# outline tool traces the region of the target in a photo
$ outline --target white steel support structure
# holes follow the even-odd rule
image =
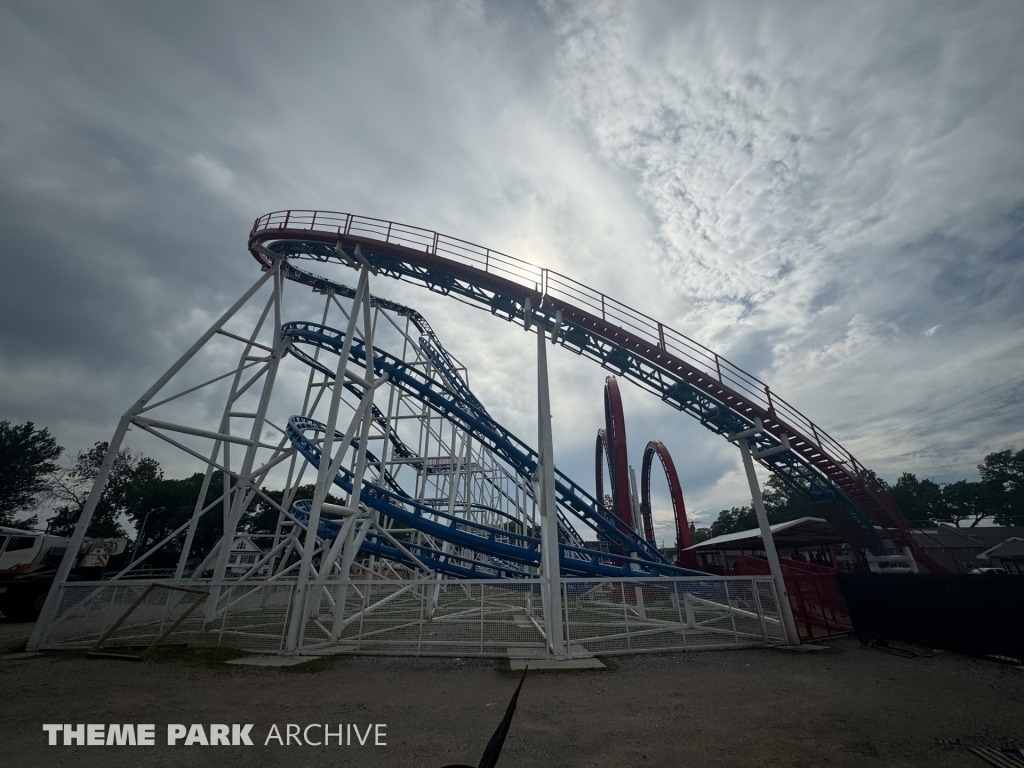
[[[265,273],[224,313],[200,337],[121,417],[112,437],[55,578],[54,586],[49,593],[27,646],[35,649],[46,632],[56,613],[62,586],[66,583],[82,545],[114,463],[122,446],[127,431],[134,424],[147,428],[156,424],[140,415],[157,404],[150,403],[164,388],[224,327],[266,283],[273,281],[274,294],[270,300],[280,307],[281,276],[280,272],[281,260],[274,254],[273,267]],[[259,443],[259,432],[253,430],[248,441],[235,442]],[[174,432],[174,425],[161,423],[157,425]],[[187,393],[181,393],[160,402],[163,403]],[[277,369],[273,357],[269,363]],[[199,430],[190,430],[193,434]]]
[[[645,574],[633,563],[638,579],[562,578],[561,563],[585,559],[583,538],[557,504],[546,342],[556,343],[560,322],[526,329],[538,331],[538,447],[536,471],[530,476],[498,448],[403,385],[399,367],[391,380],[381,367],[401,347],[400,362],[439,389],[468,394],[468,374],[415,310],[369,294],[372,269],[357,250],[344,263],[358,277],[354,287],[299,271],[291,257],[258,245],[272,267],[122,416],[68,551],[77,554],[129,428],[140,439],[156,438],[187,455],[198,496],[179,517],[163,516],[158,533],[136,549],[131,562],[109,580],[67,585],[73,557],[66,558],[32,639],[33,647],[55,647],[121,621],[147,585],[205,591],[204,604],[188,619],[189,642],[227,644],[285,654],[323,653],[372,647],[382,639],[381,627],[394,625],[396,649],[415,647],[414,653],[502,653],[507,642],[534,656],[568,659],[588,629],[577,616],[581,601],[623,624],[622,642],[637,643],[635,617],[645,632],[683,625],[680,608],[644,591]],[[699,605],[715,614],[700,631],[733,644],[752,638],[747,622],[757,600],[719,605],[714,586]],[[437,523],[460,531],[488,525],[492,541],[528,536],[540,561],[506,560],[502,554],[438,530]],[[131,620],[139,633],[159,610],[158,627],[189,604],[173,591],[169,600],[142,603]],[[325,299],[310,321],[289,314],[309,302],[283,295],[284,280],[304,281]],[[435,527],[418,524],[378,506],[381,489],[412,508]],[[333,481],[342,473],[353,482],[347,495]],[[566,592],[564,584],[590,581],[586,590]],[[714,624],[724,616],[734,625],[726,635]],[[469,392],[466,408],[487,414]],[[372,497],[361,494],[367,482],[378,486]],[[544,619],[534,613],[540,593]],[[634,524],[641,525],[634,497]]]
[[[283,277],[280,268],[281,259],[277,259],[273,270],[275,287],[272,299],[274,317],[273,332],[273,347],[256,413],[253,418],[249,441],[229,507],[228,500],[230,478],[224,474],[225,499],[224,506],[223,532],[214,570],[214,582],[223,581],[231,548],[242,514],[253,497],[252,482],[254,477],[253,468],[264,427],[270,401],[280,362],[284,354],[284,345],[281,338]],[[215,613],[219,595],[218,590],[214,587],[206,604],[207,619],[211,621]],[[233,404],[229,399],[228,409]]]
[[[784,435],[780,446],[755,453],[751,452],[748,439],[760,433],[763,429],[760,419],[755,419],[755,426],[751,429],[730,435],[729,440],[735,442],[739,447],[763,544],[778,598],[787,644],[792,645],[800,645],[800,640],[777,552],[763,502],[761,490],[754,468],[753,459],[765,457],[790,450],[788,438]]]
[[[546,640],[549,653],[556,659],[566,659],[567,655],[564,634],[555,484],[551,409],[549,388],[545,328],[539,324],[537,329],[538,411],[538,437],[539,459],[537,471],[541,535],[541,586]]]
[[[386,377],[376,381],[373,377],[373,327],[368,265],[363,265],[359,272],[359,278],[334,378],[326,427],[321,448],[321,456],[312,503],[306,528],[287,637],[286,651],[293,654],[300,644],[305,627],[313,608],[319,605],[319,591],[315,599],[311,599],[309,585],[317,543],[317,535],[325,498],[334,479],[344,462],[349,448],[358,440],[355,459],[356,471],[352,491],[344,512],[352,516],[345,525],[328,552],[322,550],[318,577],[327,577],[342,549],[348,544],[349,556],[342,559],[350,565],[357,549],[354,527],[360,514],[359,497],[366,465],[366,453],[375,389],[386,381]],[[361,316],[363,322],[361,335],[367,351],[365,377],[362,397],[336,449],[335,436],[350,352]],[[341,573],[342,581],[348,580],[348,573]],[[362,526],[361,534],[364,538],[368,528]],[[339,600],[344,605],[344,596]]]

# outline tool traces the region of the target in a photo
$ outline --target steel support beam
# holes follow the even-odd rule
[[[538,326],[537,342],[538,400],[538,428],[539,458],[537,470],[541,524],[541,583],[545,629],[548,651],[556,659],[567,658],[564,634],[555,484],[551,409],[548,376],[546,336],[543,326]]]

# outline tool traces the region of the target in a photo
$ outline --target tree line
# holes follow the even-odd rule
[[[57,463],[64,450],[46,428],[37,429],[32,422],[16,425],[0,420],[0,525],[30,530],[42,528],[52,535],[71,536],[110,444],[98,441],[92,448],[77,453],[66,468]],[[117,454],[86,534],[94,538],[128,538],[141,554],[162,541],[192,518],[202,487],[205,474],[197,473],[182,479],[166,478],[157,460],[123,447]],[[201,508],[212,507],[198,520],[191,555],[201,557],[210,551],[223,532],[222,498],[234,490],[232,477],[225,486],[223,472],[213,472]],[[268,501],[258,497],[244,514],[237,529],[240,534],[274,533],[279,513]],[[149,560],[154,566],[167,565],[185,537],[184,531],[170,541]],[[34,511],[41,505],[51,505],[53,513],[42,525]],[[298,488],[294,499],[313,498],[313,483]],[[281,505],[284,491],[261,489],[273,501]],[[327,495],[327,502],[341,503],[335,496]]]
[[[978,466],[980,481],[963,480],[941,484],[926,478],[920,481],[914,473],[903,473],[893,485],[873,475],[873,480],[890,495],[910,524],[917,527],[948,523],[958,527],[975,527],[985,519],[1000,526],[1024,526],[1024,449],[1017,451],[1011,449],[988,454]],[[814,515],[813,507],[809,500],[779,476],[773,474],[763,486],[763,499],[768,521],[772,525]],[[752,507],[743,506],[721,511],[711,526],[693,529],[695,543],[717,536],[759,527]]]
[[[49,504],[54,512],[45,523],[46,532],[69,537],[74,528],[108,448],[105,441],[75,455],[67,468],[57,463],[64,451],[46,428],[36,428],[32,422],[16,425],[0,420],[0,525],[30,529],[41,526],[35,510]],[[205,476],[201,472],[182,479],[166,478],[157,460],[123,447],[117,454],[88,531],[90,537],[137,539],[140,553],[160,542],[193,516]],[[904,472],[892,486],[880,478],[874,479],[887,490],[911,525],[922,526],[944,522],[974,526],[987,518],[998,525],[1024,525],[1024,450],[989,453],[978,467],[981,480],[941,484]],[[815,515],[809,500],[774,473],[762,489],[770,525]],[[695,541],[758,527],[755,514],[749,505],[722,510],[711,526],[690,529]],[[279,515],[275,507],[258,497],[244,514],[237,529],[242,534],[274,533]],[[200,557],[210,550],[224,531],[220,510],[212,509],[199,519],[192,552]],[[226,486],[221,471],[214,472],[201,508],[218,505],[224,494],[233,492],[231,477]],[[313,484],[298,488],[295,499],[313,498]],[[262,489],[266,496],[280,505],[283,491]]]

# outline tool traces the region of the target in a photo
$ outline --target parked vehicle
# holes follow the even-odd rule
[[[40,613],[61,561],[70,542],[70,538],[0,526],[0,612],[12,620],[33,621]],[[100,579],[108,568],[113,566],[112,559],[125,552],[127,539],[85,539],[69,578],[73,580],[85,580]]]

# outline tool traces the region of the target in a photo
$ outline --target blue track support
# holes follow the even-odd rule
[[[537,568],[540,563],[540,539],[472,522],[416,502],[365,480],[359,498],[368,507],[375,509],[404,526],[418,530],[436,539],[486,555],[490,558]],[[622,557],[570,546],[560,546],[560,565],[563,575],[589,577],[704,576],[709,574],[656,562]],[[320,447],[306,436],[306,432],[323,432],[325,428],[320,422],[296,415],[287,421],[286,434],[293,445],[314,467],[319,467],[321,456]],[[332,482],[349,494],[353,488],[353,474],[342,467]],[[324,532],[329,536],[330,526]]]
[[[524,478],[530,479],[538,467],[536,452],[485,414],[478,414],[454,392],[383,350],[374,348],[374,370],[389,373],[389,383],[402,389],[480,440],[503,459]],[[661,553],[630,528],[623,525],[581,487],[556,469],[556,496],[559,504],[600,534],[605,536],[619,547],[621,552],[635,552],[641,560],[667,564]],[[333,378],[333,372],[297,347],[299,343],[314,346],[336,354],[340,352],[343,336],[339,331],[316,323],[294,322],[282,325],[282,336],[289,341],[289,353],[328,376]],[[365,348],[361,341],[353,340],[349,357],[354,362],[365,367]]]
[[[444,348],[424,335],[420,340],[420,348],[434,364],[448,382],[453,390],[461,396],[465,402],[479,413],[487,416],[487,411],[470,390],[467,383],[459,374],[450,356]]]
[[[459,578],[528,578],[532,575],[520,569],[513,568],[501,563],[485,563],[409,542],[402,542],[402,546],[424,565],[443,574]],[[399,548],[375,531],[371,531],[366,536],[359,550],[400,563],[412,569],[419,567],[418,563]],[[321,517],[317,530],[317,536],[325,541],[335,541],[343,526],[340,522]],[[295,502],[292,507],[292,515],[304,525],[308,524],[312,501],[307,499]]]
[[[458,374],[451,357],[424,316],[415,309],[389,299],[371,295],[370,304],[407,318],[421,332],[420,346],[423,351],[457,392],[480,413],[486,415],[486,410],[469,388],[467,383]],[[288,279],[307,286],[315,291],[353,298],[356,290],[348,286],[299,268],[285,260],[281,269]],[[395,454],[402,458],[415,458],[415,453],[404,443],[393,429],[387,429],[386,419],[377,407],[373,405],[373,413],[376,423],[387,433]],[[559,509],[559,533],[566,541],[582,548],[585,542]],[[345,388],[357,397],[362,398],[362,390],[347,382]],[[532,499],[532,488],[527,483],[525,490],[528,497]],[[283,252],[287,251],[287,244],[276,244],[275,248],[281,247]],[[504,490],[495,485],[503,496],[508,497]],[[506,476],[511,477],[507,470],[501,467]]]

